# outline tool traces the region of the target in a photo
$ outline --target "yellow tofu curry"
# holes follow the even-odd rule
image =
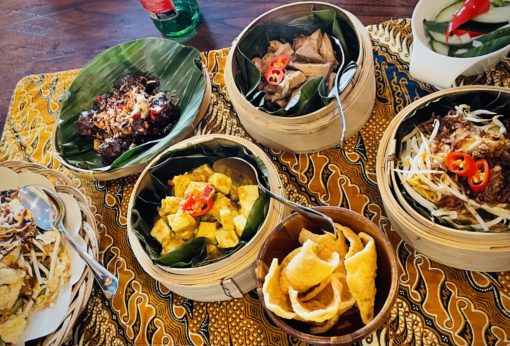
[[[208,164],[204,164],[191,172],[175,176],[167,182],[172,188],[172,195],[165,197],[161,202],[158,219],[151,230],[151,234],[162,246],[161,255],[173,250],[188,240],[202,236],[206,240],[207,258],[214,259],[221,255],[220,249],[232,248],[237,245],[242,234],[254,203],[259,197],[259,190],[257,185],[234,185],[230,176],[214,171]]]

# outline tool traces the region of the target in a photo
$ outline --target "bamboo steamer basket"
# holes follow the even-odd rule
[[[285,191],[276,169],[262,149],[247,140],[229,135],[209,134],[190,138],[172,146],[164,152],[157,156],[144,170],[135,185],[128,205],[128,239],[137,259],[144,270],[152,277],[174,292],[184,297],[198,301],[219,301],[239,298],[255,288],[257,283],[255,272],[257,255],[268,234],[280,221],[289,212],[287,208],[271,199],[266,217],[255,236],[243,247],[230,256],[215,263],[195,268],[172,268],[154,264],[146,252],[133,230],[130,217],[135,198],[143,189],[147,182],[149,169],[158,163],[159,159],[166,153],[191,147],[200,144],[212,147],[227,145],[243,146],[248,149],[261,160],[268,170],[270,190],[274,193],[283,196]]]
[[[88,170],[77,167],[70,164],[63,158],[61,157],[58,145],[57,135],[57,131],[59,124],[58,118],[54,126],[51,139],[51,143],[53,154],[60,164],[72,172],[78,177],[88,179],[99,181],[106,181],[116,179],[141,172],[148,162],[144,162],[125,167],[118,168],[108,171],[100,171]],[[180,137],[176,138],[175,143],[192,135],[195,130],[207,111],[211,98],[212,91],[210,78],[205,67],[203,67],[202,72],[205,82],[205,87],[203,99],[193,122],[186,132],[183,133]]]
[[[253,106],[238,89],[234,77],[237,72],[234,53],[243,37],[254,25],[277,21],[286,22],[311,12],[312,9],[325,10],[333,10],[344,13],[351,21],[357,34],[360,45],[360,53],[357,62],[358,68],[352,80],[340,95],[346,120],[346,138],[353,136],[360,130],[371,115],[375,100],[375,76],[371,42],[367,30],[359,20],[351,13],[331,4],[319,2],[298,2],[276,8],[263,14],[250,23],[234,41],[228,56],[225,71],[225,80],[226,90],[244,128],[254,139],[262,144],[277,150],[300,153],[313,152],[333,147],[340,144],[342,126],[337,104],[334,100],[324,107],[314,112],[305,115],[294,117],[275,116],[262,111]]]
[[[37,164],[19,161],[5,161],[0,163],[0,167],[4,167],[12,170],[17,173],[23,173],[28,172],[40,175],[48,179],[54,184],[55,190],[59,193],[64,193],[73,197],[77,201],[83,219],[80,231],[80,235],[84,240],[87,246],[88,253],[96,259],[100,259],[98,242],[99,238],[99,234],[94,215],[85,196],[76,188],[71,180],[63,174],[59,172]],[[73,328],[81,313],[86,306],[93,288],[94,280],[93,273],[86,267],[79,280],[72,287],[71,296],[67,311],[59,326],[51,333],[37,340],[44,346],[62,345],[68,338],[72,332]]]
[[[441,97],[480,92],[494,92],[510,99],[510,89],[501,87],[483,86],[467,86],[443,90],[433,93],[414,102],[398,113],[389,125],[382,138],[378,151],[376,167],[376,174],[384,208],[393,226],[399,235],[410,245],[424,255],[437,262],[460,269],[478,271],[505,271],[510,270],[510,232],[492,233],[463,231],[437,224],[421,215],[409,205],[398,189],[391,189],[396,185],[391,173],[396,152],[396,132],[404,119],[414,113],[416,109],[425,106]]]

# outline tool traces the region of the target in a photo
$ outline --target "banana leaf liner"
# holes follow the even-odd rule
[[[59,153],[64,160],[75,167],[85,169],[97,171],[107,171],[117,168],[126,167],[140,163],[149,161],[165,148],[179,140],[190,128],[198,112],[204,97],[206,82],[202,73],[199,53],[195,48],[183,46],[173,41],[159,38],[147,38],[129,42],[109,48],[97,56],[82,69],[63,99],[60,111],[58,128],[56,133]],[[160,78],[160,90],[174,92],[179,100],[180,115],[177,122],[166,136],[139,145],[125,152],[110,165],[106,165],[101,158],[94,150],[92,140],[83,138],[78,133],[77,120],[81,112],[91,108],[95,97],[113,89],[113,84],[121,77],[129,73],[151,73]]]
[[[360,44],[353,25],[349,18],[344,13],[331,10],[316,10],[305,16],[297,18],[288,23],[277,22],[260,24],[255,26],[242,37],[234,56],[237,66],[237,71],[234,77],[238,88],[251,104],[264,112],[280,116],[298,116],[313,112],[327,105],[335,96],[335,88],[328,94],[326,90],[326,77],[311,78],[302,86],[300,92],[291,99],[286,107],[272,112],[264,107],[264,99],[266,92],[257,90],[262,76],[260,72],[250,59],[264,55],[271,40],[282,40],[290,43],[296,37],[301,34],[308,35],[319,29],[328,34],[332,41],[337,59],[340,63],[337,73],[338,85],[338,93],[342,92],[352,79],[357,68],[356,62],[360,53]]]
[[[172,193],[165,182],[175,176],[190,171],[203,164],[212,165],[216,160],[226,157],[238,157],[246,159],[258,169],[259,175],[267,181],[268,173],[264,165],[260,160],[244,147],[232,146],[221,146],[213,150],[203,145],[197,145],[190,148],[172,152],[162,156],[158,163],[150,169],[148,173],[150,178],[143,190],[136,197],[133,205],[131,217],[133,231],[144,246],[151,259],[157,264],[179,268],[201,266],[218,261],[227,257],[248,243],[258,231],[266,216],[269,206],[269,199],[265,194],[261,194],[254,204],[239,242],[235,247],[227,249],[219,249],[222,255],[214,259],[208,259],[206,255],[205,239],[201,237],[192,239],[182,244],[175,249],[161,256],[162,247],[160,243],[150,235],[151,230],[158,217],[158,209],[161,205],[161,200]],[[264,185],[269,188],[265,181]]]
[[[478,91],[475,93],[469,93],[453,95],[436,99],[418,108],[403,120],[396,132],[395,138],[396,140],[396,155],[398,160],[402,152],[402,139],[419,125],[430,119],[433,112],[437,116],[444,116],[457,105],[464,104],[470,105],[472,109],[484,109],[502,114],[504,120],[510,119],[510,98],[508,94],[504,94],[492,91]],[[481,231],[469,226],[465,226],[460,228],[453,225],[443,218],[439,216],[434,216],[425,208],[409,195],[403,186],[398,175],[396,175],[397,186],[392,186],[392,192],[397,202],[399,200],[395,193],[395,189],[398,189],[409,205],[426,219],[444,226],[467,231],[479,232]],[[510,230],[510,228],[497,230],[498,232]]]

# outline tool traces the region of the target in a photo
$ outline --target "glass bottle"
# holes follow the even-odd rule
[[[180,42],[186,41],[192,38],[196,33],[196,28],[199,22],[200,16],[197,0],[140,0],[143,7],[149,14],[157,29],[161,32],[162,36]]]

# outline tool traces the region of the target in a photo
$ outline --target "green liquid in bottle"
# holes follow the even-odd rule
[[[141,0],[141,2],[144,7],[149,13],[154,24],[164,37],[175,40],[179,42],[183,42],[192,38],[196,33],[196,28],[199,22],[200,16],[198,4],[196,0]]]

